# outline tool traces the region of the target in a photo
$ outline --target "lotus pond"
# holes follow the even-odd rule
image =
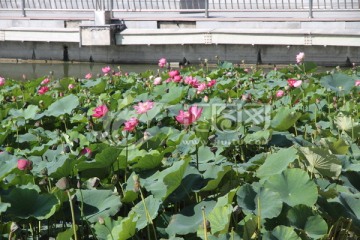
[[[330,71],[319,72],[315,63],[305,61],[301,52],[290,66],[265,72],[255,67],[250,69],[227,62],[220,62],[215,70],[206,67],[173,69],[166,68],[166,59],[159,59],[159,70],[137,73],[123,73],[105,66],[100,77],[85,73],[83,78],[55,78],[51,76],[21,82],[0,77],[0,239],[107,239],[112,240],[139,239],[204,240],[249,239],[358,239],[360,235],[360,97],[360,68],[356,66],[350,69],[335,68]]]

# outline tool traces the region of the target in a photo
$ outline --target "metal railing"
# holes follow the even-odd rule
[[[48,9],[65,10],[94,10],[98,9],[114,11],[165,11],[196,11],[203,10],[208,16],[208,12],[245,11],[282,11],[286,10],[291,11],[309,11],[309,17],[312,17],[312,11],[323,10],[360,10],[360,0],[0,0],[0,9],[21,10],[25,16],[25,10],[44,10]]]

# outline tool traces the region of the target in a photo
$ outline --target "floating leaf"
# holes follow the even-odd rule
[[[55,102],[51,104],[48,108],[43,114],[43,115],[47,116],[51,116],[58,117],[64,114],[69,114],[79,105],[79,101],[78,97],[72,94],[70,95],[69,95],[59,99]]]
[[[271,127],[275,130],[282,131],[287,130],[294,125],[301,116],[301,113],[297,112],[294,109],[286,107],[282,107],[278,109],[276,114],[272,120],[271,121]]]
[[[324,237],[326,233],[327,235],[328,230],[328,226],[326,222],[321,216],[317,215],[315,216],[311,216],[308,218],[306,223],[304,229],[307,235],[313,239],[318,239]]]
[[[67,240],[72,239],[72,238],[74,234],[74,232],[73,227],[71,227],[64,231],[59,233],[58,234],[56,238],[56,240]],[[75,228],[77,232],[78,229],[78,226],[76,224]]]
[[[212,166],[208,166],[207,170],[203,175],[205,180],[209,180],[208,181],[205,187],[200,190],[203,191],[210,191],[216,189],[224,176],[225,176],[225,174],[231,170],[231,166],[227,166],[221,165],[223,166],[214,165],[210,165]]]
[[[111,240],[115,239],[122,240],[126,240],[130,238],[135,235],[136,231],[136,226],[137,216],[135,212],[132,212],[134,213],[128,215],[127,217],[121,220],[119,224],[114,227],[111,231],[111,234],[108,235],[107,240]]]
[[[337,93],[344,93],[346,94],[350,92],[354,85],[354,79],[351,77],[343,73],[334,73],[334,74],[322,77],[320,80],[320,84],[324,87],[329,89]]]
[[[171,217],[171,221],[165,231],[171,236],[177,235],[185,235],[191,233],[195,233],[199,227],[201,229],[203,219],[202,212],[202,208],[204,208],[206,215],[213,209],[216,203],[215,201],[203,201],[195,205],[191,205],[184,208],[180,213],[176,214]]]
[[[130,212],[130,215],[133,211],[134,212],[138,215],[138,219],[136,225],[137,230],[141,230],[149,224],[151,224],[151,221],[157,217],[159,208],[161,203],[162,203],[160,200],[155,198],[151,195],[142,201],[141,201],[134,206]]]
[[[246,214],[253,214],[258,216],[263,219],[268,218],[272,218],[276,217],[280,214],[283,204],[280,195],[276,192],[274,192],[269,189],[261,187],[255,190],[250,184],[246,184],[241,186],[237,193],[237,202],[238,204]]]
[[[172,166],[160,172],[155,173],[151,177],[147,178],[144,186],[149,192],[150,190],[155,197],[164,200],[170,194],[180,185],[184,175],[186,169],[189,163],[190,159],[185,159],[174,163]]]
[[[26,219],[33,217],[39,220],[47,219],[53,215],[56,211],[60,204],[58,200],[54,195],[45,193],[40,195],[36,190],[32,189],[27,189],[15,188],[10,191],[10,193],[2,196],[2,201],[12,204],[10,205],[12,206],[7,209],[6,214],[17,218]]]
[[[295,148],[291,147],[289,148],[285,148],[281,149],[277,152],[273,153],[267,157],[264,163],[259,168],[256,173],[257,177],[262,178],[264,178],[272,176],[280,173],[286,169],[290,163],[297,159],[297,151]]]
[[[317,200],[318,196],[318,192],[315,182],[311,181],[307,173],[300,169],[287,169],[280,174],[269,177],[264,184],[265,188],[269,189],[280,194],[282,200],[290,206],[294,206],[299,204],[303,204],[307,206],[313,206]]]
[[[307,170],[314,174],[319,174],[322,176],[324,176],[336,178],[341,174],[342,166],[341,161],[334,155],[323,149],[317,148],[300,147],[301,152],[303,153],[307,161]]]
[[[105,218],[109,216],[114,216],[119,210],[122,204],[121,205],[120,197],[113,194],[112,190],[76,190],[76,196],[79,201],[83,202],[83,210],[85,218],[91,222],[97,222],[99,217]],[[80,215],[79,209],[76,214]],[[79,207],[82,205],[79,203]]]
[[[280,225],[282,226],[278,226],[270,232],[265,233],[263,239],[264,240],[301,240],[301,239],[296,233],[293,228]]]

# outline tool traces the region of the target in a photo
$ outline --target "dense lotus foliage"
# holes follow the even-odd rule
[[[360,67],[343,70],[339,68],[324,72],[318,70],[314,63],[306,62],[303,52],[294,59],[295,64],[268,71],[256,67],[248,68],[243,64],[220,62],[215,69],[205,65],[170,70],[166,58],[160,59],[158,72],[126,73],[104,66],[97,77],[84,73],[84,79],[67,78],[55,79],[51,76],[23,82],[0,77],[0,239],[159,239],[202,239],[206,240],[225,239],[357,239],[360,235],[360,98]]]

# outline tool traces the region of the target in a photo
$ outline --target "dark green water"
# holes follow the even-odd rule
[[[137,64],[127,65],[115,65],[100,63],[52,63],[54,64],[46,63],[0,63],[0,76],[17,80],[30,79],[34,79],[47,76],[52,73],[55,78],[72,77],[79,78],[83,78],[88,73],[92,73],[94,77],[98,74],[102,74],[102,67],[109,66],[115,71],[119,71],[119,66],[123,73],[128,72],[134,72],[138,73],[143,72],[147,70],[152,70],[156,71],[159,67],[156,65],[143,65]]]

